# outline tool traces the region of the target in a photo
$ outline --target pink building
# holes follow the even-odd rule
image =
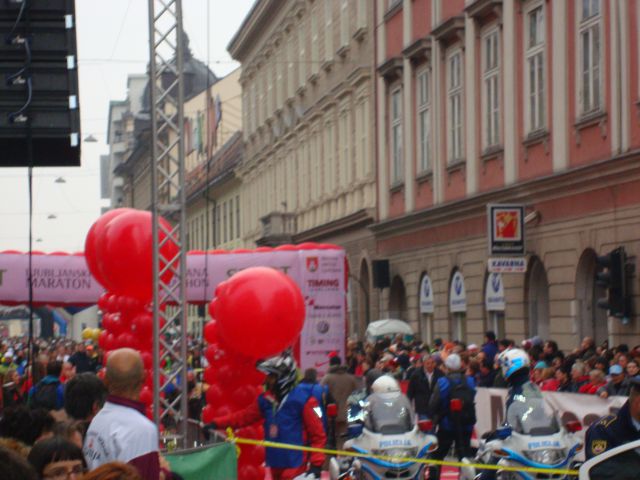
[[[378,222],[372,227],[377,243],[376,259],[389,259],[391,286],[383,292],[383,303],[389,314],[410,321],[427,341],[439,336],[478,342],[487,328],[516,340],[536,335],[557,340],[564,349],[576,348],[582,335],[633,345],[640,343],[638,275],[630,279],[635,308],[628,324],[607,316],[594,302],[605,293],[595,283],[596,257],[622,245],[629,256],[640,255],[640,112],[639,37],[640,1],[568,0],[376,0],[376,119],[378,187]],[[524,204],[528,221],[526,227],[527,273],[496,276],[488,274],[487,203]],[[374,277],[370,264],[351,266],[363,278]],[[490,288],[499,283],[502,301],[491,301]]]

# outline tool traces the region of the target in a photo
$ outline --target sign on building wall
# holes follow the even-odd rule
[[[431,281],[429,275],[424,275],[421,282],[420,289],[420,313],[425,314],[434,313],[434,305],[433,290]]]
[[[504,311],[506,303],[505,300],[504,286],[502,276],[500,273],[490,273],[487,278],[485,289],[485,307],[487,311]]]
[[[517,256],[525,254],[524,212],[524,205],[512,205],[490,204],[487,205],[489,242],[489,255]]]
[[[460,271],[456,271],[453,276],[450,284],[449,301],[449,308],[452,313],[466,312],[466,292],[463,275]]]
[[[488,271],[492,273],[525,273],[527,266],[526,257],[495,257],[488,259]]]

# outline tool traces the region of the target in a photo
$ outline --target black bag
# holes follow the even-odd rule
[[[450,385],[450,406],[453,402],[461,404],[461,409],[458,411],[450,411],[451,417],[462,425],[472,425],[476,423],[475,400],[475,390],[468,385],[466,377],[462,376],[456,381],[448,376],[448,380]]]
[[[60,408],[58,399],[59,395],[58,391],[60,383],[54,383],[44,384],[40,383],[36,388],[29,402],[29,406],[32,408],[43,408],[49,410],[56,410]]]

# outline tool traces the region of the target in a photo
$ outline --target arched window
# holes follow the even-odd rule
[[[390,289],[389,300],[389,317],[407,320],[407,306],[405,286],[401,276],[395,276],[392,281]]]
[[[598,270],[596,261],[597,255],[593,249],[588,249],[583,252],[578,263],[576,274],[576,293],[577,307],[576,330],[580,339],[588,336],[593,338],[597,345],[608,339],[609,334],[608,327],[608,318],[605,310],[597,307],[597,300],[606,297],[606,292],[605,288],[596,284],[595,280],[595,276]]]
[[[544,266],[541,260],[537,257],[532,257],[529,263],[527,279],[525,283],[527,300],[528,334],[531,337],[536,335],[544,339],[548,339],[550,332],[549,288],[548,280]]]

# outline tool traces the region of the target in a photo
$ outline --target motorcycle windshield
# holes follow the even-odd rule
[[[559,425],[555,416],[546,410],[542,394],[538,387],[531,383],[527,383],[523,387],[522,395],[514,395],[513,400],[507,411],[507,422],[515,432],[533,436],[552,435],[560,431]]]
[[[406,396],[400,393],[371,394],[368,399],[364,417],[365,427],[372,432],[389,435],[410,432],[413,428],[414,423],[413,414],[409,401]]]

